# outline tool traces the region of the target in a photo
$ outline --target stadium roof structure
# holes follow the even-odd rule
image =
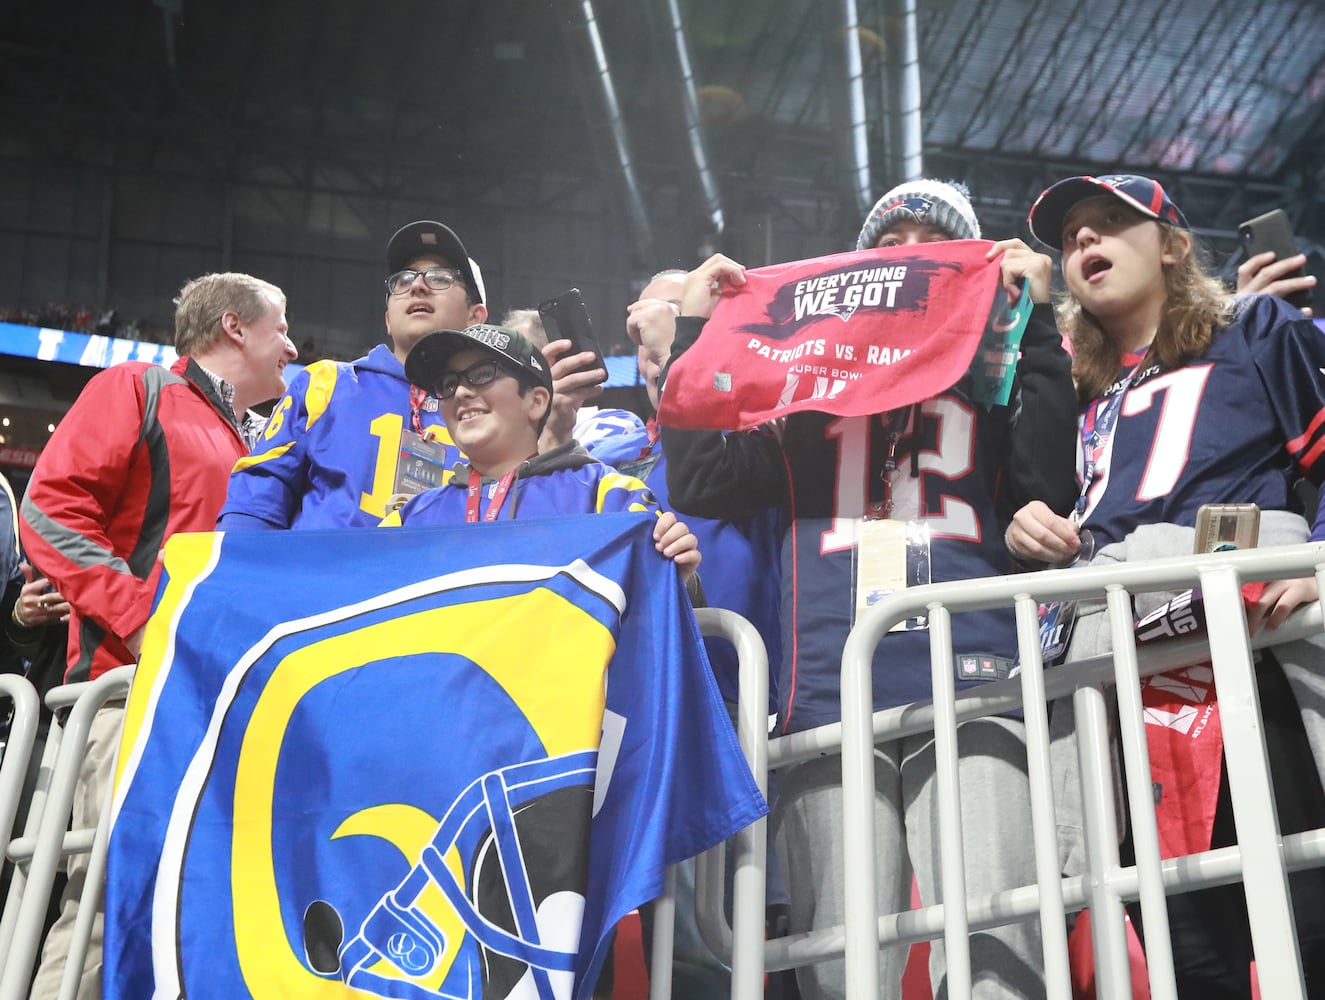
[[[98,158],[117,171],[213,173],[262,189],[289,222],[335,237],[378,225],[366,202],[409,197],[442,182],[456,199],[534,211],[575,201],[586,189],[609,189],[645,260],[654,228],[680,217],[697,233],[725,231],[755,242],[762,221],[780,218],[814,245],[839,246],[860,218],[860,199],[901,179],[897,115],[918,92],[924,173],[966,179],[988,232],[1024,235],[1025,208],[1050,181],[1069,173],[1136,169],[1164,180],[1201,231],[1227,239],[1240,220],[1282,204],[1302,236],[1325,243],[1325,10],[1317,0],[827,0],[445,0],[281,0],[74,2],[58,9],[20,0],[0,12],[0,172],[27,158],[51,164]],[[907,78],[907,26],[919,74]]]

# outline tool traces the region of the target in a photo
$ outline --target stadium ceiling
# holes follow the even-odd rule
[[[904,101],[905,30],[910,6],[919,71],[920,132],[926,174],[967,179],[988,233],[1022,233],[1026,208],[1047,183],[1068,173],[1133,169],[1154,174],[1173,187],[1189,218],[1216,239],[1227,239],[1240,220],[1282,204],[1302,236],[1325,244],[1325,9],[1318,0],[710,0],[323,0],[129,0],[67,3],[56,11],[35,0],[9,0],[0,17],[0,162],[99,163],[115,171],[206,173],[241,183],[342,198],[352,217],[357,199],[399,199],[442,184],[457,198],[534,212],[573,201],[588,188],[609,190],[623,218],[645,242],[662,214],[680,213],[698,233],[736,232],[751,218],[776,214],[837,245],[858,225],[860,189],[879,191],[897,181],[901,152],[889,112]],[[861,180],[860,148],[869,159]]]

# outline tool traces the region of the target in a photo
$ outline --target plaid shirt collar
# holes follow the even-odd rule
[[[200,364],[198,366],[211,382],[217,394],[230,410],[231,416],[246,445],[251,448],[255,445],[265,423],[265,418],[251,410],[246,411],[241,418],[234,410],[235,386]]]

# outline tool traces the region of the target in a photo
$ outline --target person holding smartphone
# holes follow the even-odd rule
[[[1305,272],[1306,255],[1298,252],[1288,215],[1283,209],[1275,209],[1240,224],[1238,230],[1239,239],[1247,258],[1237,269],[1237,294],[1270,294],[1284,299],[1310,317],[1312,313],[1310,302],[1316,279]]]
[[[1301,253],[1280,258],[1272,251],[1265,251],[1251,256],[1238,267],[1236,289],[1238,294],[1266,294],[1286,299],[1295,293],[1302,292],[1310,293],[1315,287],[1318,279],[1313,275],[1302,273],[1307,261],[1306,255]],[[1309,318],[1313,316],[1313,310],[1309,304],[1300,309]]]
[[[519,332],[540,349],[551,367],[554,391],[550,416],[540,438],[539,451],[549,451],[572,439],[588,450],[601,440],[643,429],[643,421],[631,411],[619,408],[604,408],[584,405],[602,394],[607,375],[605,367],[592,367],[593,351],[577,350],[574,342],[562,336],[550,341],[539,309],[510,309],[502,318],[499,325]]]
[[[1035,500],[1016,513],[1005,539],[1018,558],[1057,565],[1075,560],[1089,531],[1097,563],[1191,554],[1198,511],[1203,504],[1255,503],[1261,510],[1260,545],[1305,542],[1309,525],[1294,505],[1292,482],[1300,475],[1319,483],[1325,475],[1325,335],[1298,311],[1268,294],[1235,299],[1203,267],[1186,218],[1159,183],[1143,176],[1068,177],[1047,189],[1032,206],[1028,222],[1035,238],[1061,254],[1067,293],[1059,304],[1059,322],[1075,348],[1073,369],[1080,405],[1080,492],[1072,516],[1062,516]],[[1325,725],[1317,706],[1325,703],[1319,672],[1325,657],[1315,646],[1300,642],[1261,659],[1257,676],[1271,758],[1284,833],[1313,828],[1325,818],[1325,804],[1311,750],[1325,748]],[[1235,885],[1169,897],[1180,996],[1249,998],[1251,949],[1243,889]],[[1325,880],[1319,871],[1290,875],[1311,995],[1325,995],[1325,924],[1319,903]],[[1314,578],[1272,582],[1248,616],[1251,629],[1279,626],[1293,610],[1318,598]],[[1107,651],[1107,628],[1097,628],[1105,609],[1082,603],[1067,658],[1072,660]],[[1235,840],[1226,780],[1219,783],[1211,846],[1223,846]],[[1071,826],[1071,794],[1060,794],[1057,809],[1066,831],[1066,870],[1077,871],[1080,843]]]

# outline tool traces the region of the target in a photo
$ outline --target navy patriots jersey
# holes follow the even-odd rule
[[[1124,392],[1114,431],[1104,445],[1100,468],[1088,486],[1084,522],[1101,545],[1121,540],[1135,526],[1155,522],[1194,526],[1199,506],[1208,503],[1255,503],[1264,510],[1293,510],[1291,485],[1301,475],[1319,484],[1325,473],[1325,333],[1274,296],[1258,295],[1240,299],[1234,321],[1216,333],[1207,354],[1169,372],[1143,366],[1133,381],[1123,374],[1107,396],[1084,409],[1103,408],[1111,396]],[[1137,359],[1123,359],[1129,373]]]
[[[884,425],[887,415],[839,418],[821,414],[798,414],[787,419],[783,442],[789,478],[793,528],[784,539],[783,565],[797,568],[783,580],[784,641],[793,645],[781,679],[784,731],[800,731],[840,718],[840,655],[854,620],[856,556],[855,527],[869,503],[881,503],[890,431]],[[1009,432],[1006,408],[988,409],[969,400],[964,382],[906,412],[893,481],[894,518],[924,520],[930,528],[931,581],[936,583],[1009,573],[1013,567],[1002,538],[1006,522],[996,513],[994,499]],[[887,708],[931,697],[928,633],[924,631],[889,632],[880,643],[874,662],[875,708]],[[953,652],[1012,657],[1016,654],[1015,621],[1011,611],[987,611],[953,615]]]
[[[851,418],[804,411],[787,417],[779,439],[773,431],[735,434],[662,428],[670,496],[678,512],[708,517],[738,517],[771,505],[784,508],[781,617],[784,648],[779,688],[782,731],[793,732],[840,720],[840,655],[854,620],[856,577],[856,527],[870,504],[882,503],[890,437],[898,434],[892,485],[893,517],[929,522],[932,583],[1008,573],[1014,568],[1002,538],[1008,515],[1023,504],[1037,498],[1065,515],[1072,503],[1072,447],[1075,400],[1068,359],[1047,306],[1036,306],[1026,333],[1012,401],[1005,407],[973,403],[967,378],[935,397],[893,413]],[[931,698],[928,632],[900,631],[885,635],[872,667],[876,710]],[[1012,657],[1017,652],[1013,613],[985,611],[952,616],[954,653]],[[699,335],[696,319],[679,318],[673,359]],[[975,682],[955,676],[959,688]]]

